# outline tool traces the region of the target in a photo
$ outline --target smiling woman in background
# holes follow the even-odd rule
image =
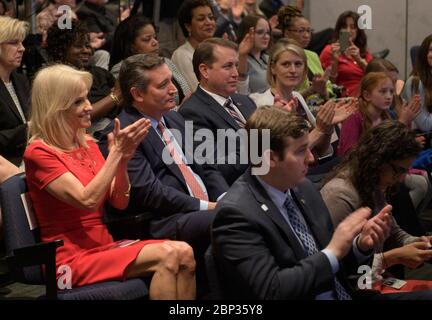
[[[136,15],[126,19],[119,24],[116,29],[113,42],[115,43],[112,49],[110,61],[110,71],[117,80],[119,74],[120,68],[124,59],[136,54],[148,54],[159,55],[159,43],[156,34],[155,27],[149,19],[140,15]],[[178,70],[172,61],[168,58],[164,58],[164,61],[167,65],[173,74],[173,82],[177,89],[176,104],[179,105],[186,96],[190,95],[191,91],[187,82],[183,76]]]
[[[178,20],[184,35],[187,39],[186,42],[175,50],[172,56],[172,60],[177,68],[187,81],[190,89],[194,92],[197,87],[198,81],[194,72],[192,62],[193,54],[200,43],[206,39],[211,38],[215,32],[216,26],[213,10],[211,4],[206,0],[185,0],[179,9],[178,16]]]
[[[90,41],[87,28],[84,23],[72,20],[71,29],[59,29],[55,23],[48,31],[46,50],[52,61],[73,66],[78,69],[87,71],[91,73],[93,78],[93,82],[89,92],[89,101],[93,104],[92,117],[92,126],[88,132],[95,132],[104,129],[118,113],[118,107],[122,100],[120,88],[116,85],[115,78],[105,69],[95,66],[89,64],[90,59],[93,55],[93,50],[90,45]]]

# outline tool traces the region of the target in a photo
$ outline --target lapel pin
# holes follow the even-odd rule
[[[263,211],[267,212],[268,211],[268,207],[264,204],[263,203],[261,207]]]
[[[304,199],[302,198],[300,199],[301,203],[305,205],[306,203]]]

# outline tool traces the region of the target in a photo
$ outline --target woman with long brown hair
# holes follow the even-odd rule
[[[334,34],[335,42],[326,46],[319,57],[324,68],[331,67],[330,79],[336,84],[344,86],[346,90],[344,96],[353,96],[357,97],[359,94],[359,85],[367,65],[373,58],[367,49],[367,38],[364,30],[358,27],[358,22],[360,17],[356,12],[350,11],[346,11],[339,16],[336,23]],[[341,53],[341,45],[339,36],[341,31],[347,32],[349,36],[349,44],[345,51]]]
[[[352,212],[361,207],[369,206],[375,214],[387,205],[391,195],[398,185],[403,182],[413,161],[422,148],[415,138],[415,134],[399,121],[393,120],[385,120],[365,132],[351,152],[333,172],[321,190],[323,198],[328,208],[335,227]],[[430,250],[430,237],[415,237],[405,232],[395,221],[385,247],[391,249],[376,256],[378,269],[385,269],[396,264],[402,264],[411,268],[415,268],[432,257],[432,250]]]
[[[402,97],[409,101],[416,95],[420,95],[420,103],[421,105],[420,112],[414,120],[414,128],[424,132],[432,130],[432,51],[432,35],[428,35],[423,41],[418,51],[416,62],[412,75],[406,81]]]

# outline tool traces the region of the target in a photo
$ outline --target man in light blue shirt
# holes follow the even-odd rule
[[[222,174],[212,165],[198,163],[194,156],[194,138],[186,136],[185,119],[174,110],[176,89],[172,82],[172,74],[162,58],[150,55],[137,55],[130,57],[123,62],[119,77],[124,107],[118,118],[122,128],[144,117],[150,120],[152,126],[147,137],[138,146],[133,157],[128,163],[128,173],[131,184],[131,191],[129,205],[125,212],[135,215],[149,211],[154,215],[149,224],[150,237],[155,238],[174,239],[188,242],[193,247],[198,266],[198,278],[201,259],[210,242],[210,229],[214,216],[213,209],[216,203],[224,194],[228,186]],[[99,145],[103,154],[107,154],[108,148],[107,134],[112,131],[113,124],[110,124],[100,138]]]
[[[349,275],[356,274],[359,266],[369,264],[374,248],[382,244],[389,234],[391,223],[391,206],[387,206],[378,214],[371,219],[371,209],[363,208],[355,211],[334,230],[328,211],[320,195],[311,182],[305,179],[309,163],[313,162],[313,156],[310,151],[308,136],[309,127],[306,121],[297,115],[275,107],[265,106],[256,111],[247,121],[247,130],[258,129],[260,138],[263,129],[270,129],[270,146],[264,146],[262,163],[268,164],[268,172],[259,176],[255,175],[254,167],[241,176],[233,185],[217,206],[217,213],[213,223],[212,236],[213,251],[220,273],[224,293],[231,298],[266,299],[304,299],[349,300],[356,297],[356,293],[347,280]]]

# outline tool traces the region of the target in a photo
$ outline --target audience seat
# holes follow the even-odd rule
[[[46,295],[40,298],[67,300],[113,300],[147,298],[149,289],[143,279],[134,279],[123,281],[109,281],[72,289],[57,290],[55,256],[57,247],[63,245],[63,240],[43,243],[39,242],[39,232],[32,222],[34,218],[31,213],[31,203],[28,198],[27,187],[24,174],[19,174],[10,178],[0,185],[0,201],[4,222],[6,252],[8,265],[14,281],[30,284],[44,284],[46,288]],[[45,278],[42,272],[41,265],[45,266]]]
[[[220,281],[217,268],[216,262],[213,255],[212,250],[211,244],[206,251],[204,257],[205,265],[206,269],[209,292],[206,299],[213,300],[219,300],[223,298],[223,292]]]
[[[114,240],[131,239],[139,239],[144,240],[152,238],[150,234],[150,223],[154,217],[154,214],[150,212],[146,212],[133,214],[112,208],[108,203],[105,207],[105,210],[103,220],[107,226],[110,233],[113,236]]]

